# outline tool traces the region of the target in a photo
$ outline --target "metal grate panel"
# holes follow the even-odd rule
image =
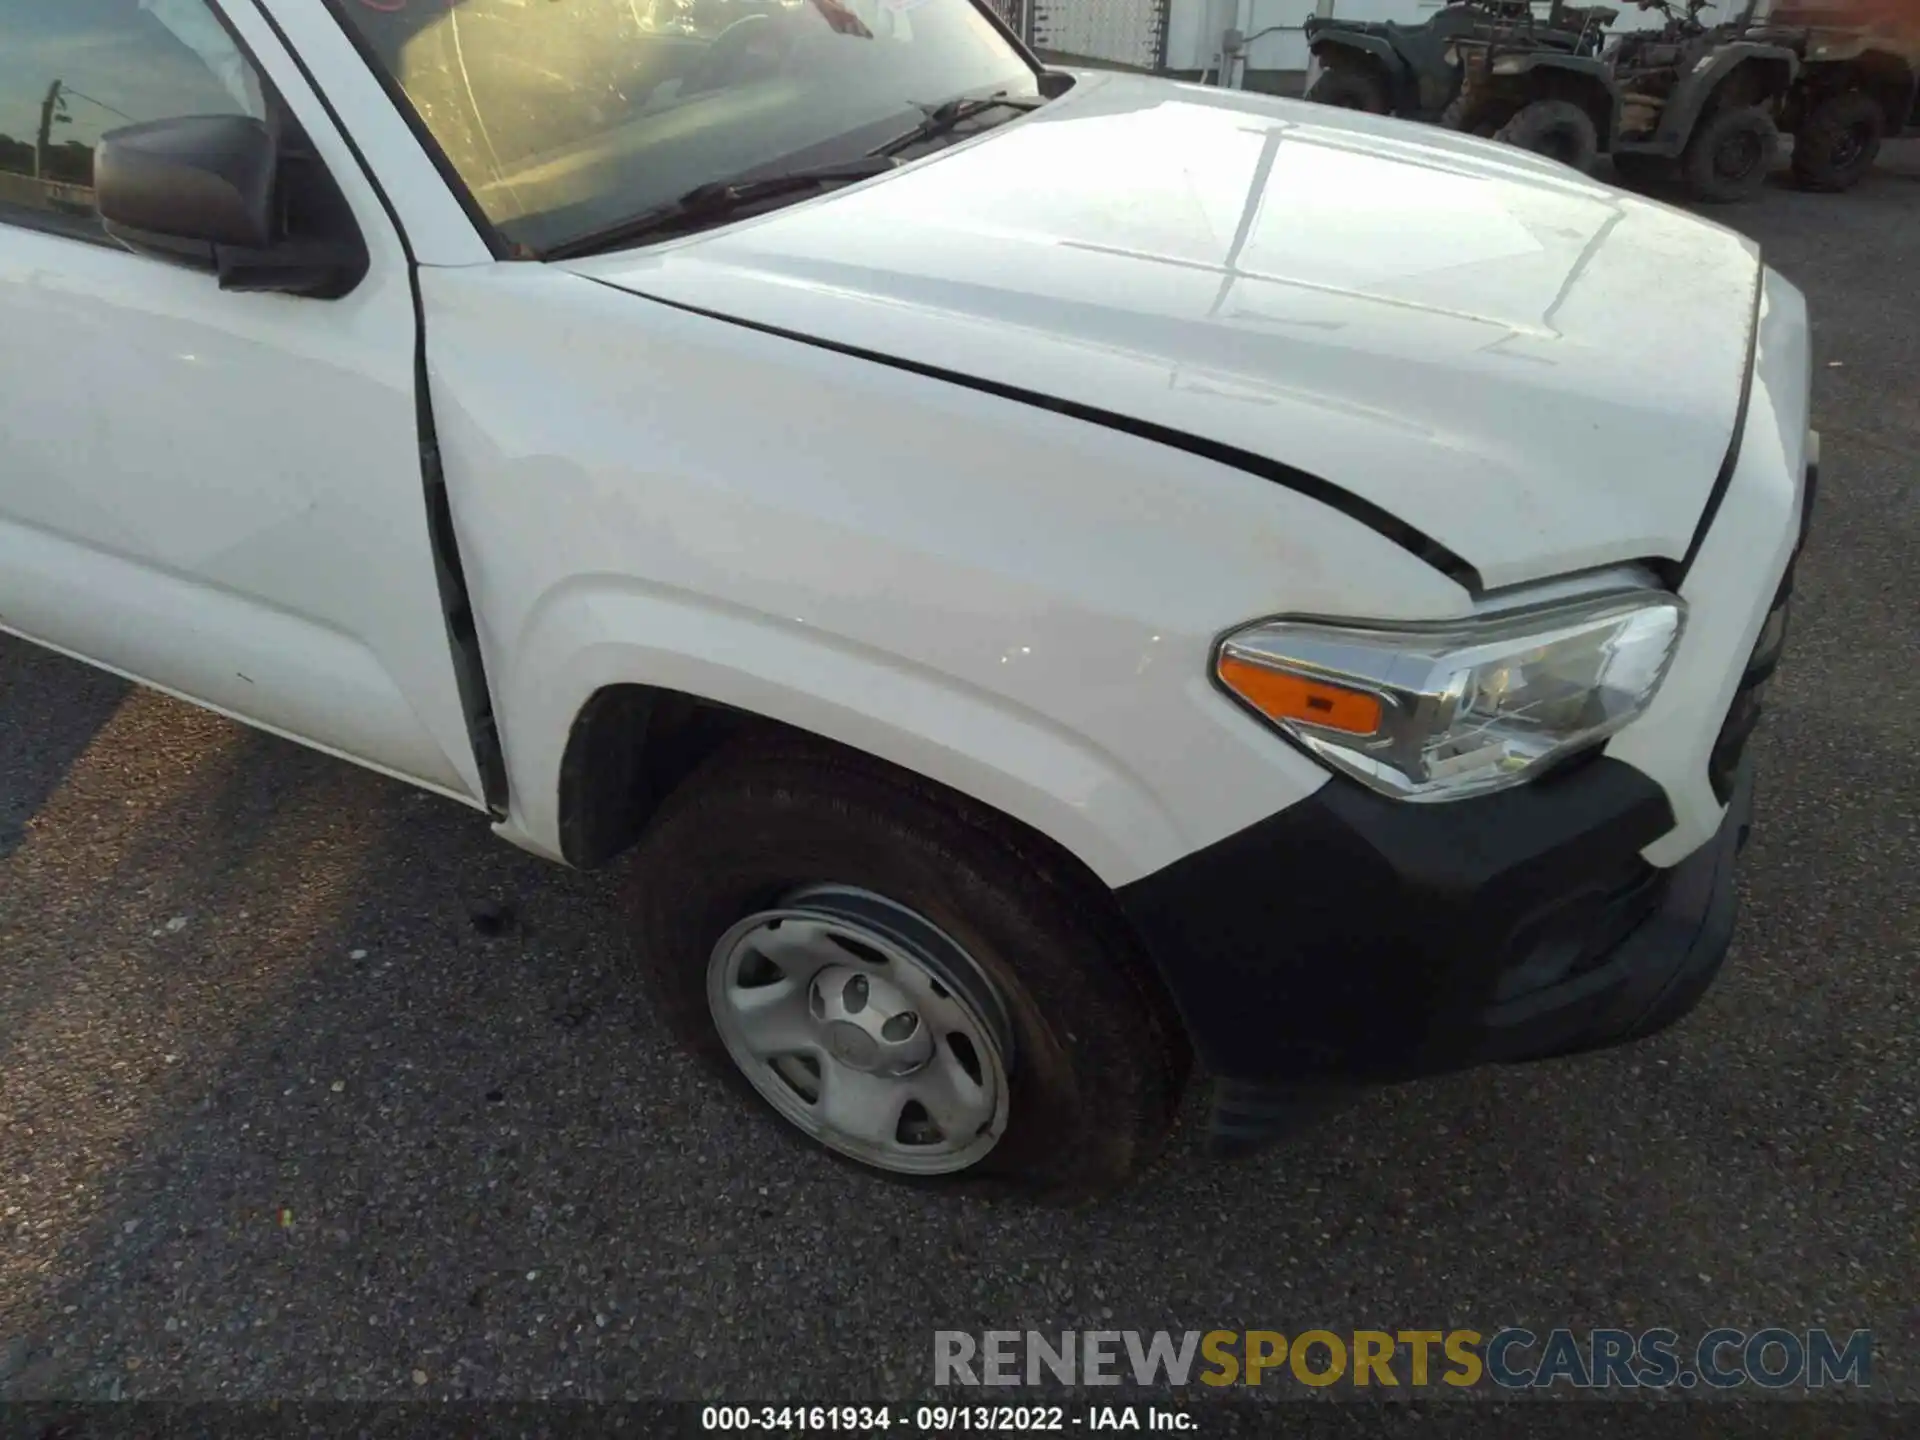
[[[1035,49],[1051,55],[1144,70],[1155,70],[1164,64],[1169,0],[1028,0],[1033,6],[1031,42]]]

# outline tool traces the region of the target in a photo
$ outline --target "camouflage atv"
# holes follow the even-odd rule
[[[1693,197],[1712,203],[1748,199],[1763,186],[1783,147],[1777,118],[1800,74],[1800,59],[1790,38],[1752,26],[1752,2],[1745,17],[1731,24],[1708,27],[1698,17],[1711,0],[1685,0],[1685,14],[1677,14],[1668,0],[1634,0],[1642,8],[1662,12],[1668,21],[1661,31],[1620,36],[1607,55],[1621,103],[1611,151],[1617,173],[1629,183],[1640,184],[1678,178]]]
[[[1854,188],[1875,164],[1884,138],[1920,133],[1920,6],[1903,0],[1777,0],[1772,24],[1799,29],[1800,78],[1785,106],[1783,124],[1795,137],[1792,170],[1797,183],[1808,190],[1838,192]]]
[[[1531,4],[1488,0],[1460,0],[1420,25],[1352,22],[1317,16],[1307,20],[1304,34],[1320,72],[1306,97],[1315,102],[1428,122],[1501,139],[1589,172],[1613,127],[1615,100],[1599,53],[1607,27],[1619,12],[1603,8],[1573,8],[1556,0],[1544,21],[1535,18]]]

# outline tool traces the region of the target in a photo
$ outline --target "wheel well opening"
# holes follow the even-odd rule
[[[1845,95],[1860,94],[1874,103],[1880,111],[1887,135],[1897,135],[1906,125],[1910,106],[1920,102],[1912,74],[1898,58],[1868,55],[1855,62],[1811,68],[1800,85],[1795,88],[1783,110],[1783,128],[1796,132],[1820,107]]]
[[[559,831],[562,853],[570,865],[595,869],[617,857],[637,841],[658,804],[708,756],[749,727],[775,728],[771,722],[683,693],[640,684],[616,684],[593,693],[574,719],[561,765],[559,792]]]
[[[1740,61],[1714,89],[1701,115],[1702,120],[1729,109],[1742,109],[1776,102],[1789,91],[1793,78],[1792,66],[1785,59],[1754,57]]]
[[[1324,70],[1364,74],[1379,84],[1391,99],[1395,89],[1395,77],[1385,62],[1377,55],[1345,45],[1323,41],[1311,51]]]
[[[616,684],[595,692],[576,715],[561,766],[559,825],[562,855],[578,868],[601,868],[636,844],[661,802],[720,748],[738,743],[792,748],[800,754],[839,754],[864,767],[886,773],[979,824],[991,824],[1034,870],[1067,893],[1111,895],[1110,889],[1082,859],[1031,825],[930,778],[824,736],[696,696],[642,684]],[[1146,943],[1116,902],[1091,918],[1105,929],[1116,960],[1143,986],[1160,1021],[1185,1044],[1186,1033],[1173,998]]]
[[[864,767],[881,770],[965,814],[988,815],[1021,833],[1023,848],[1047,853],[1074,872],[1076,880],[1107,888],[1084,861],[1029,824],[927,776],[826,736],[686,692],[633,683],[605,686],[589,697],[575,717],[561,764],[558,801],[561,848],[567,863],[585,869],[602,867],[636,843],[661,802],[716,752],[735,743],[789,749],[798,754],[837,755]]]
[[[1893,135],[1905,128],[1915,112],[1920,114],[1920,93],[1916,89],[1916,73],[1920,71],[1920,58],[1912,59],[1889,52],[1867,51],[1845,66],[1823,67],[1824,72],[1811,78],[1811,86],[1821,99],[1849,90],[1860,90],[1871,96],[1879,105],[1884,115],[1888,132]]]
[[[1486,87],[1474,106],[1475,118],[1496,120],[1501,125],[1508,123],[1523,109],[1532,104],[1558,101],[1574,104],[1593,120],[1604,150],[1612,128],[1613,100],[1606,87],[1595,77],[1550,67],[1538,67]]]

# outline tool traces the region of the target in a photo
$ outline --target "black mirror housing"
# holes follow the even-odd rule
[[[272,130],[259,119],[227,115],[172,118],[123,127],[103,135],[94,157],[95,201],[107,235],[136,253],[210,272],[224,290],[281,293],[331,300],[352,291],[367,270],[367,253],[348,217],[322,235],[291,240],[284,234],[282,198],[278,192],[284,161]]]
[[[215,244],[265,250],[275,242],[276,145],[265,123],[243,116],[200,116],[165,119],[120,128],[103,135],[94,157],[96,203],[109,234],[139,250],[146,241],[177,259],[206,254]]]

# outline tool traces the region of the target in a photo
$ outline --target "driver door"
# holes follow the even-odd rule
[[[428,528],[416,403],[417,331],[407,253],[377,195],[286,55],[243,47],[234,20],[261,42],[269,38],[249,0],[34,0],[10,8],[0,81],[0,627],[256,724],[477,804],[482,793],[455,674]],[[329,191],[366,244],[367,270],[350,292],[333,300],[223,290],[213,275],[124,249],[107,237],[92,206],[92,153],[102,134],[136,121],[219,114],[270,115],[309,183]]]

